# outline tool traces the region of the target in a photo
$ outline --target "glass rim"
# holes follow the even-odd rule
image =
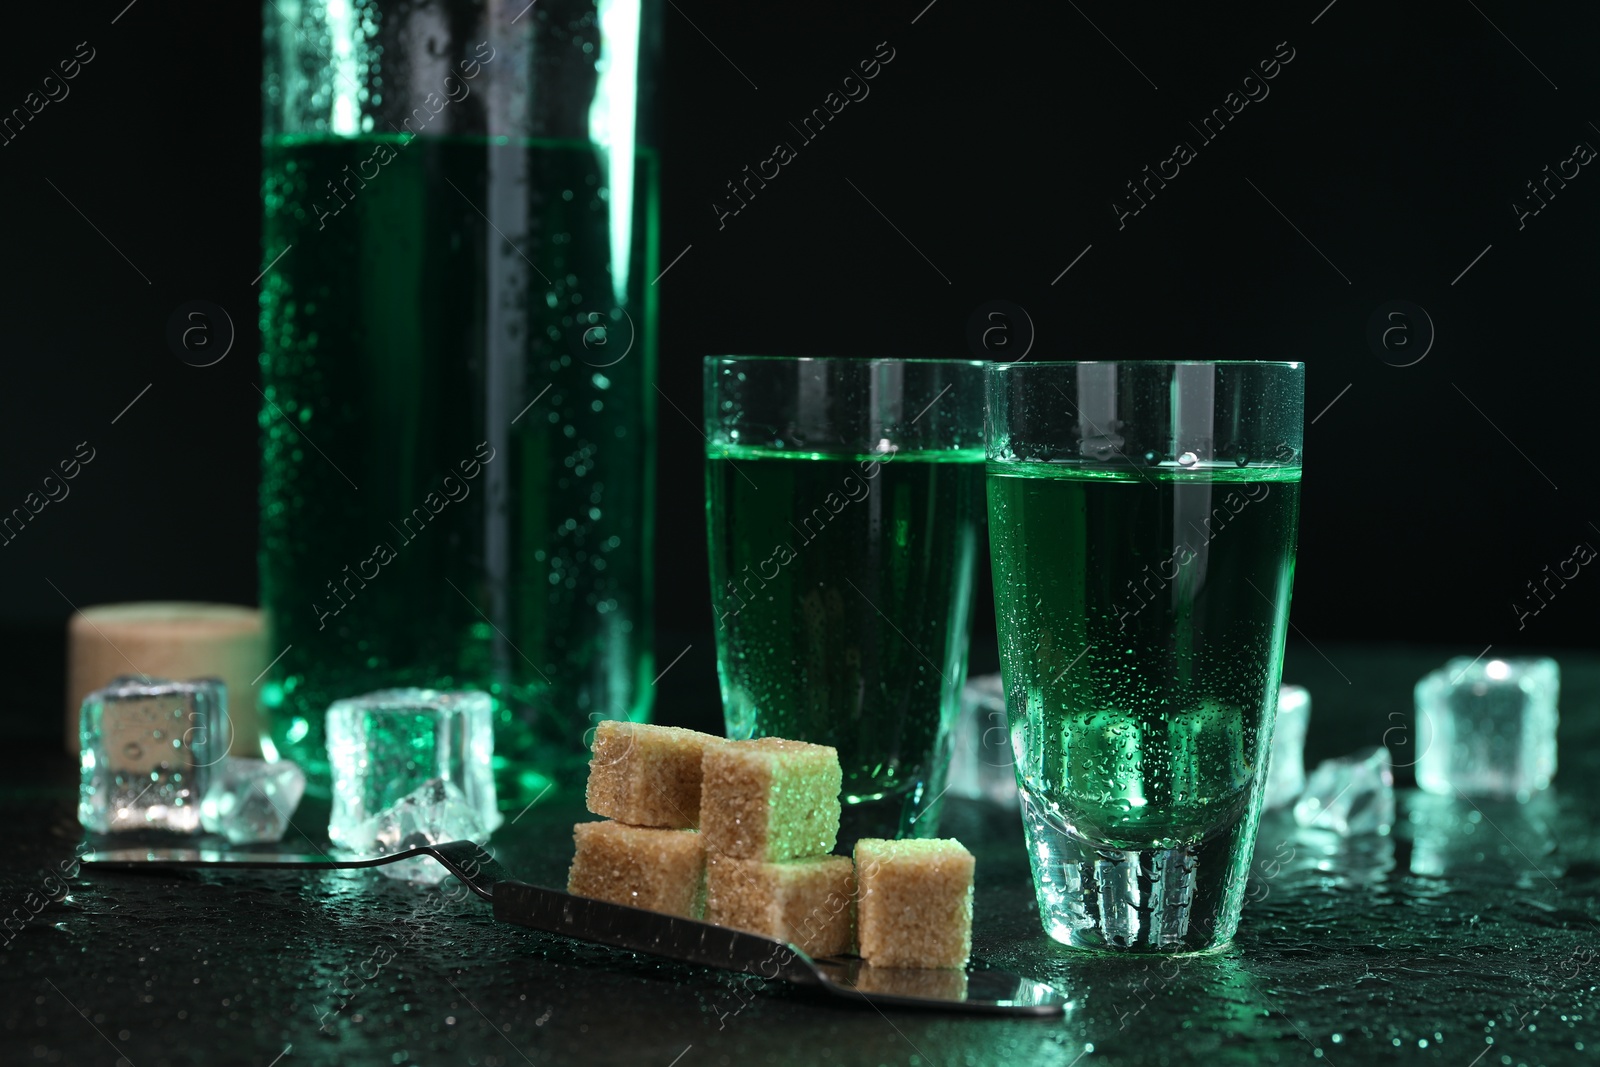
[[[985,367],[989,361],[967,358],[900,357],[806,356],[755,355],[725,355],[706,355],[702,357],[703,365],[708,366],[722,365],[743,362],[792,363],[834,363],[848,365],[882,365],[905,364]]]
[[[1000,361],[983,361],[986,367],[1000,370],[1032,367],[1059,368],[1087,365],[1160,367],[1165,366],[1224,366],[1277,367],[1289,369],[1304,369],[1305,361],[1220,359],[1215,360],[1199,359],[1173,359],[1169,360],[1151,359],[1100,359],[1096,360],[1027,361],[1012,362]]]

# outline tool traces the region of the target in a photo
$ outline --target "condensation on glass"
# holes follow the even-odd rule
[[[602,717],[646,718],[651,696],[651,564],[658,167],[648,117],[659,12],[639,0],[476,2],[272,0],[264,6],[264,233],[261,287],[263,450],[261,588],[277,661],[263,682],[272,749],[294,756],[327,788],[323,715],[331,701],[386,686],[485,689],[495,700],[496,768],[502,803],[512,804],[580,767],[585,732]]]

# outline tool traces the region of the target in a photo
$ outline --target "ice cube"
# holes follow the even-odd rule
[[[281,840],[304,792],[305,776],[298,764],[285,760],[270,762],[258,759],[227,757],[215,768],[201,804],[201,821],[206,832],[224,835],[233,844],[271,843]]]
[[[481,845],[488,841],[490,832],[461,789],[446,779],[435,777],[364,822],[357,836],[372,844],[359,850],[365,854],[386,855],[423,845],[470,839]],[[411,883],[433,885],[443,880],[449,872],[432,858],[418,857],[377,868],[386,876]]]
[[[500,825],[492,770],[493,740],[490,697],[475,691],[444,692],[422,689],[394,689],[334,702],[327,711],[327,741],[333,788],[329,836],[334,845],[357,851],[369,851],[375,844],[366,834],[372,818],[432,779],[441,779],[455,786],[487,832]]]
[[[971,678],[963,688],[960,713],[952,735],[952,755],[948,781],[950,795],[989,800],[1013,808],[1019,804],[1005,697],[1001,675],[993,674]]]
[[[1387,834],[1395,820],[1392,762],[1386,746],[1373,746],[1348,756],[1322,761],[1309,777],[1304,793],[1294,807],[1294,816],[1298,826],[1328,829],[1342,835]]]
[[[1144,726],[1135,718],[1116,710],[1093,710],[1067,713],[1062,732],[1062,751],[1059,770],[1047,765],[1045,773],[1058,772],[1066,797],[1081,810],[1098,810],[1114,821],[1147,808],[1150,792],[1159,787],[1159,769],[1151,776],[1157,780],[1147,783],[1144,762]]]
[[[1414,689],[1418,736],[1417,781],[1420,788],[1434,794],[1517,798],[1522,801],[1548,786],[1556,769],[1559,679],[1558,663],[1548,658],[1472,661],[1459,657],[1424,677]]]
[[[80,823],[88,830],[105,833],[157,830],[196,834],[200,829],[200,804],[214,767],[227,753],[230,737],[224,684],[216,678],[178,681],[140,676],[123,676],[84,698],[80,716]]]
[[[1305,787],[1304,745],[1311,708],[1308,690],[1298,686],[1286,685],[1280,687],[1264,805],[1267,810],[1288,804],[1297,798]]]
[[[1166,726],[1169,773],[1164,784],[1174,804],[1183,808],[1196,809],[1223,803],[1246,790],[1251,783],[1254,760],[1254,747],[1246,743],[1243,711],[1239,707],[1208,698],[1200,700],[1198,707],[1171,710],[1166,717]]]

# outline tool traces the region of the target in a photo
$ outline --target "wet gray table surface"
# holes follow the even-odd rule
[[[80,873],[60,882],[82,837],[75,820],[75,767],[56,753],[22,761],[0,788],[0,815],[10,834],[0,867],[4,954],[0,954],[0,1063],[137,1064],[476,1064],[619,1063],[668,1067],[780,1063],[961,1065],[1010,1064],[1366,1063],[1397,1058],[1472,1067],[1590,1062],[1600,1047],[1600,924],[1600,657],[1557,653],[1563,672],[1560,767],[1555,788],[1528,804],[1449,801],[1404,790],[1394,835],[1347,841],[1298,829],[1280,812],[1263,820],[1245,917],[1234,944],[1215,955],[1161,959],[1083,958],[1041,934],[1017,813],[975,802],[954,802],[943,826],[978,855],[974,952],[997,964],[1057,983],[1072,999],[1064,1018],[1045,1020],[938,1015],[837,1003],[802,989],[661,962],[494,923],[486,905],[462,893],[419,890],[367,872]],[[1292,649],[1285,677],[1313,690],[1308,762],[1384,741],[1402,766],[1411,760],[1411,687],[1446,651],[1325,646]],[[526,881],[562,885],[581,797],[550,798],[495,834],[495,852]],[[295,822],[320,841],[327,807],[307,802]]]

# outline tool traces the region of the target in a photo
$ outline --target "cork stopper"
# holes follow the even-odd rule
[[[72,755],[79,752],[79,711],[84,697],[122,674],[177,679],[219,677],[227,684],[227,705],[232,724],[232,754],[247,756],[259,755],[260,724],[257,713],[258,678],[268,663],[261,611],[236,605],[189,602],[142,602],[93,606],[74,613],[68,623],[68,675],[64,746]]]

